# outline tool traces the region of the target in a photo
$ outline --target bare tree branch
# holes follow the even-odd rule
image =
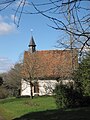
[[[81,52],[87,45],[89,48],[90,34],[90,1],[88,0],[46,0],[45,2],[39,3],[38,0],[35,4],[35,2],[31,2],[24,0],[5,0],[0,2],[0,11],[1,11],[8,7],[14,2],[19,2],[18,6],[16,10],[14,8],[15,13],[14,22],[17,26],[18,28],[19,26],[22,14],[40,14],[47,18],[52,22],[50,26],[49,24],[50,27],[63,33],[68,35],[68,40],[69,42],[71,38],[73,38],[73,42],[69,43],[72,44],[76,44],[77,48],[78,47],[78,43],[81,43]],[[26,7],[28,4],[29,10],[25,9],[25,5]],[[17,22],[15,18],[18,16],[18,20]],[[70,37],[71,35],[72,37]]]

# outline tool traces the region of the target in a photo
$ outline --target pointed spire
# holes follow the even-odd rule
[[[36,51],[36,46],[33,36],[31,36],[30,44],[28,45],[29,47],[29,51],[32,53]]]
[[[36,46],[33,36],[31,36],[31,38],[30,42],[29,47],[32,46]]]

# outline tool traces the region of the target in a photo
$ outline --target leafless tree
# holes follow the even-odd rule
[[[36,52],[32,53],[32,54],[28,52],[24,54],[23,68],[22,71],[22,76],[27,83],[29,83],[30,87],[30,94],[33,99],[33,91],[34,81],[36,83],[38,79],[38,72],[37,71],[39,62],[38,61],[39,59]]]
[[[89,47],[90,49],[90,1],[88,0],[46,0],[45,2],[41,1],[31,2],[32,1],[22,0],[1,0],[0,4],[1,8],[0,10],[2,10],[9,6],[10,5],[15,2],[19,2],[17,9],[15,11],[15,17],[16,17],[18,13],[19,17],[18,15],[19,18],[17,23],[14,19],[15,24],[19,25],[22,14],[22,13],[27,14],[40,14],[47,18],[52,22],[50,26],[49,24],[50,27],[55,29],[56,30],[60,31],[61,34],[62,32],[63,38],[58,39],[58,46],[56,47],[60,47],[62,45],[66,48],[71,48],[76,47],[80,48],[80,53],[83,49],[84,51],[86,47]],[[28,9],[25,8],[25,6],[28,6]]]
[[[20,63],[19,63],[15,64],[16,65],[12,68],[10,69],[12,70],[10,70],[6,73],[3,74],[4,84],[4,86],[8,89],[6,90],[10,90],[8,91],[13,95],[17,96],[20,95],[20,91],[21,87],[20,89],[21,85],[21,80],[22,76],[21,75],[21,71],[22,67]]]

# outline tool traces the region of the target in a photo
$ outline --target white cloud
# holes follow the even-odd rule
[[[0,23],[0,35],[4,35],[12,32],[15,31],[15,25],[10,23],[9,25],[9,23],[1,22]]]
[[[11,69],[12,66],[13,68],[13,63],[7,58],[3,57],[0,57],[0,73],[6,72]]]
[[[0,35],[3,35],[8,34],[14,32],[16,28],[13,22],[9,22],[8,17],[9,16],[1,16],[0,14]],[[7,23],[7,21],[8,21],[8,22]]]

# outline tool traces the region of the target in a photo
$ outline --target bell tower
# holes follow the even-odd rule
[[[33,36],[31,36],[31,38],[30,42],[28,46],[29,46],[29,50],[31,54],[32,53],[36,51],[36,44],[35,44]]]

